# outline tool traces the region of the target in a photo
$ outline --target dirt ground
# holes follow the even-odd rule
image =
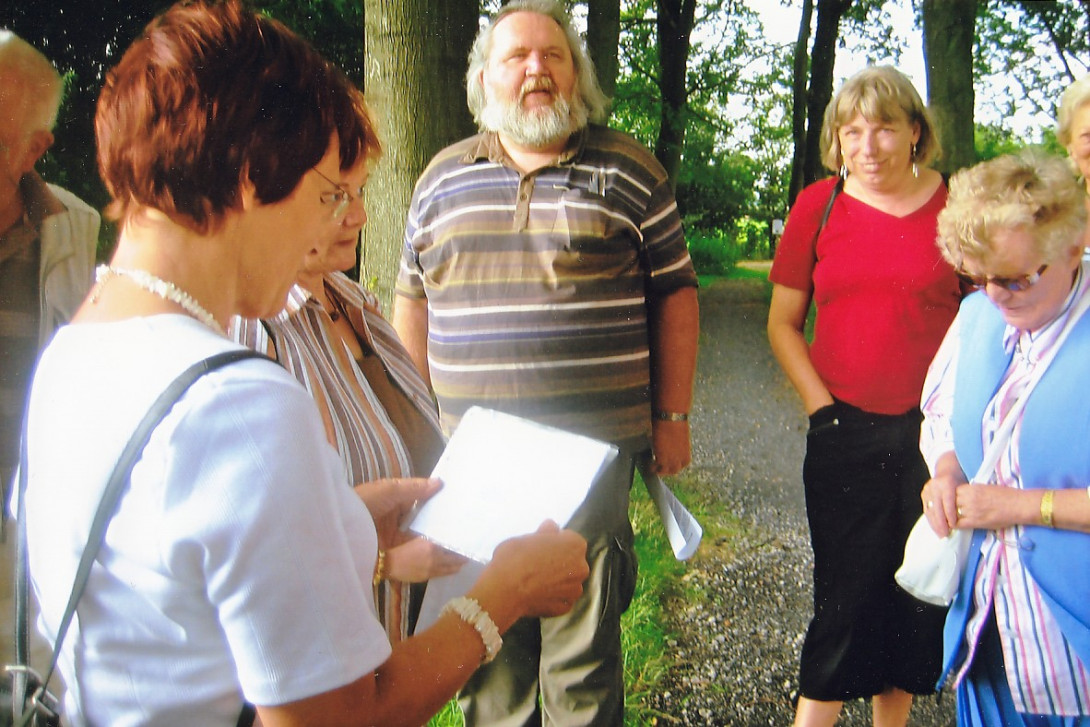
[[[687,585],[706,594],[700,601],[673,603],[670,626],[679,634],[674,650],[678,663],[654,701],[661,725],[784,725],[792,723],[801,643],[812,612],[812,563],[801,478],[807,421],[797,396],[772,356],[765,329],[769,299],[767,287],[761,280],[721,281],[700,291],[701,337],[694,408],[691,418],[694,453],[692,468],[704,496],[716,500],[745,523],[746,534],[727,543],[705,542],[690,564]],[[921,727],[953,726],[953,694],[916,700],[909,724]],[[840,725],[862,726],[871,724],[869,704],[859,700],[845,706]]]

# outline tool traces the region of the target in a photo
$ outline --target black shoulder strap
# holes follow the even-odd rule
[[[149,440],[153,431],[193,383],[206,374],[234,362],[249,358],[270,359],[262,354],[249,350],[234,350],[217,354],[193,364],[174,380],[153,403],[124,448],[107,483],[91,526],[77,570],[68,602],[58,628],[50,665],[42,680],[42,690],[46,687],[55,669],[60,649],[80,598],[85,587],[92,567],[120,498],[127,486],[132,468]],[[29,619],[27,606],[29,583],[27,561],[25,498],[28,476],[26,420],[24,416],[21,444],[17,514],[18,541],[15,574],[16,616],[16,661],[23,666],[28,666]]]
[[[844,182],[844,177],[839,177],[831,193],[816,231],[814,235],[812,247],[816,247],[816,243],[830,216],[833,205],[836,199],[843,190]]]

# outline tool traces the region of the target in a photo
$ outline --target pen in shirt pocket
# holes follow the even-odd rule
[[[604,196],[605,178],[605,168],[599,168],[591,173],[589,188],[590,193],[600,196]]]

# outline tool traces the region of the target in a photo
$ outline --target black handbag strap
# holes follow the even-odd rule
[[[835,200],[843,190],[844,182],[844,177],[839,177],[834,186],[824,210],[817,229],[813,238],[812,247],[816,249],[816,243],[820,235],[827,223],[831,213]]]
[[[154,430],[193,383],[206,374],[234,362],[249,358],[270,359],[262,354],[249,350],[233,350],[213,355],[190,366],[167,387],[152,404],[123,450],[108,481],[93,520],[75,576],[72,589],[58,629],[50,665],[42,680],[41,691],[45,689],[55,669],[62,644],[80,598],[86,586],[93,563],[103,542],[107,527],[128,484],[132,468],[148,442]],[[28,576],[25,506],[27,479],[26,417],[24,415],[19,472],[17,515],[18,536],[15,579],[16,613],[16,661],[20,666],[29,667]]]

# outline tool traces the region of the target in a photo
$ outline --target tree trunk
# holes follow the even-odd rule
[[[362,232],[360,281],[377,294],[385,309],[389,312],[402,247],[405,223],[413,186],[431,157],[444,146],[475,132],[467,107],[464,81],[468,52],[478,28],[479,0],[448,0],[440,4],[429,0],[365,0],[365,90],[379,124],[379,133],[385,148],[384,156],[372,173],[367,188],[368,222]]]
[[[804,186],[827,176],[828,172],[821,162],[820,139],[824,112],[833,94],[832,90],[836,45],[839,34],[839,24],[842,17],[851,4],[852,0],[817,0],[817,23],[811,59],[810,81],[807,105],[807,130],[804,163]]]
[[[942,143],[943,155],[935,165],[940,171],[951,173],[976,162],[974,131],[973,47],[977,0],[924,0],[922,7],[924,34],[924,58],[927,71],[927,90],[930,108]]]
[[[690,38],[694,23],[697,0],[657,0],[657,32],[661,72],[659,78],[659,88],[662,100],[661,119],[659,132],[655,147],[655,155],[666,170],[672,187],[676,187],[687,122],[687,97],[686,72],[690,47]]]
[[[612,98],[615,92],[618,69],[618,51],[620,28],[620,0],[587,0],[587,31],[586,40],[589,54],[594,65],[601,88],[607,97]]]
[[[788,207],[793,206],[795,200],[804,185],[804,177],[806,154],[806,137],[807,103],[808,94],[807,85],[808,50],[813,12],[813,0],[804,0],[793,58],[792,93],[792,133],[794,148],[788,194]]]

